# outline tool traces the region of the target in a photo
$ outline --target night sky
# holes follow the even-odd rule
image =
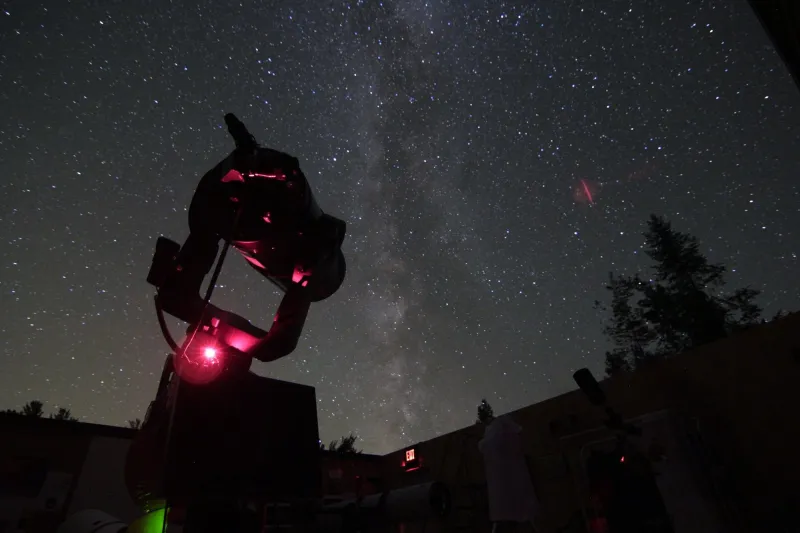
[[[696,2],[474,1],[232,1],[9,1],[0,16],[0,283],[1,295],[0,409],[40,398],[49,411],[64,405],[86,421],[117,425],[144,414],[168,350],[158,331],[147,274],[156,238],[161,234],[182,242],[188,232],[186,210],[198,179],[234,147],[221,120],[225,112],[235,112],[262,143],[297,156],[324,210],[347,221],[347,280],[334,297],[313,306],[304,337],[293,355],[270,365],[257,363],[257,373],[316,386],[322,440],[356,432],[365,451],[384,452],[470,424],[482,396],[502,413],[572,390],[571,371],[585,365],[601,373],[606,345],[593,301],[605,298],[608,271],[632,273],[649,265],[640,248],[648,214],[666,215],[679,230],[696,234],[709,258],[729,266],[729,285],[762,288],[765,313],[798,308],[800,235],[800,95],[745,0]],[[267,327],[280,298],[274,288],[234,254],[224,268],[215,302]]]

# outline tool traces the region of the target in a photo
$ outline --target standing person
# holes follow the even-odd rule
[[[482,420],[486,425],[483,439],[477,444],[483,456],[487,483],[490,519],[493,524],[493,533],[509,533],[517,529],[520,524],[530,524],[531,529],[536,532],[535,520],[539,506],[526,460],[521,435],[522,428],[506,415],[495,418],[492,414]]]

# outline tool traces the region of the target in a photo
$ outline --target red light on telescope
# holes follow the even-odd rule
[[[204,385],[216,379],[224,370],[223,359],[223,353],[219,351],[216,339],[203,332],[198,332],[191,342],[187,340],[176,355],[174,362],[176,372],[180,378],[194,385]]]
[[[625,456],[621,456],[620,459],[621,460],[618,462],[623,463],[625,462]]]
[[[241,173],[234,169],[232,169],[220,180],[224,183],[233,182],[245,182],[244,178]]]
[[[268,173],[261,173],[249,172],[247,177],[256,178],[260,178],[274,180],[282,181],[286,181],[286,176],[282,173],[278,172]]]

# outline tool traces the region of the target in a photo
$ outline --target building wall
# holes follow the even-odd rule
[[[739,522],[764,525],[785,521],[800,498],[796,480],[800,479],[800,458],[797,451],[800,440],[800,426],[797,422],[800,400],[796,387],[800,380],[800,313],[652,365],[644,370],[602,381],[610,405],[628,419],[669,412],[669,428],[682,443],[702,436],[723,494],[712,493],[711,480],[702,480],[705,497],[723,500],[721,515]],[[604,413],[591,405],[583,394],[577,390],[510,413],[522,427],[527,452],[532,461],[536,489],[550,527],[562,526],[581,514],[586,495],[581,482],[580,453],[587,444],[613,436],[603,427]],[[476,448],[483,428],[474,426],[418,444],[415,451],[427,464],[425,471],[406,474],[399,467],[405,450],[387,455],[387,481],[394,486],[409,484],[423,478],[436,478],[456,487],[457,498],[464,500],[465,486],[484,482],[482,459]],[[485,515],[474,520],[485,522]]]
[[[72,497],[67,515],[88,509],[98,509],[126,523],[130,523],[141,514],[128,492],[123,475],[123,468],[128,450],[131,444],[131,438],[116,436],[96,436],[91,439]]]
[[[0,423],[0,532],[52,533],[68,514],[87,508],[104,510],[123,520],[128,520],[134,517],[131,501],[121,479],[124,454],[133,434],[132,430],[90,424],[7,415],[1,415]]]
[[[379,456],[366,454],[341,455],[323,450],[321,461],[322,493],[326,497],[340,496],[345,497],[373,494],[379,491],[382,483],[382,472],[383,458]]]

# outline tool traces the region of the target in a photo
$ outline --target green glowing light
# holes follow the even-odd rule
[[[166,514],[166,508],[160,508],[152,511],[136,519],[128,528],[128,533],[162,533]]]

